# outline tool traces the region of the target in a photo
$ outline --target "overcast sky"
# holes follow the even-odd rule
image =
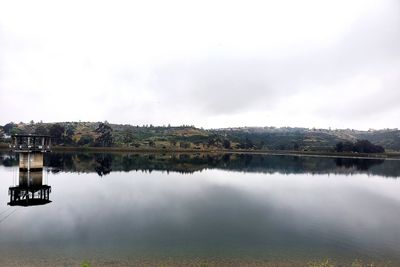
[[[237,126],[287,126],[349,128],[400,128],[400,1],[392,0],[276,1],[107,1],[0,1],[0,124],[30,120],[47,122],[66,121],[107,121],[115,123],[171,125],[189,124],[209,128]]]

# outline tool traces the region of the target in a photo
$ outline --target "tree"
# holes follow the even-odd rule
[[[254,144],[253,144],[252,140],[247,137],[246,136],[245,143],[245,147],[246,149],[250,149],[254,148]]]
[[[95,146],[104,147],[108,147],[112,146],[113,142],[113,138],[112,134],[113,130],[110,126],[104,123],[100,123],[98,127],[96,128],[95,132],[99,134],[99,135],[95,140]]]
[[[62,139],[65,129],[65,127],[60,124],[52,124],[49,130],[49,134],[52,138],[54,142],[54,143],[58,144],[62,143]]]
[[[344,142],[340,142],[336,144],[335,149],[336,152],[352,152],[354,149],[354,144],[352,142],[346,141]]]
[[[180,148],[182,148],[186,149],[190,148],[190,143],[188,142],[180,142],[179,146],[180,144]]]
[[[4,133],[8,135],[12,134],[11,133],[11,130],[18,125],[14,124],[16,123],[11,122],[6,124],[3,127]]]
[[[73,137],[75,133],[75,130],[73,126],[71,125],[67,125],[66,130],[65,128],[65,132],[63,136],[63,142],[67,144],[74,144]]]
[[[22,134],[23,132],[20,128],[16,127],[15,127],[11,129],[10,133],[11,135]]]
[[[223,141],[223,147],[226,149],[230,149],[231,148],[231,144],[229,140],[225,139]]]
[[[340,142],[336,144],[335,149],[336,152],[343,152],[343,142]]]
[[[336,144],[335,149],[336,152],[346,152],[367,153],[384,153],[385,149],[381,146],[372,144],[370,141],[366,140],[358,140],[354,143],[348,141],[344,142],[340,142]]]
[[[357,140],[355,144],[354,145],[353,151],[355,152],[362,153],[384,153],[385,151],[385,149],[381,146],[372,144],[370,141],[366,140]]]
[[[4,133],[3,129],[4,128],[0,127],[0,142],[2,142],[3,141]]]
[[[77,144],[82,146],[85,145],[92,145],[94,142],[94,140],[92,136],[88,135],[82,135],[78,142],[77,143]]]
[[[262,150],[264,148],[265,142],[264,141],[260,141],[257,145],[256,147],[258,147],[256,148]]]
[[[125,130],[123,133],[123,140],[124,144],[131,144],[129,143],[133,142],[134,138],[134,136],[132,132],[128,130]]]
[[[296,152],[297,151],[300,149],[300,145],[296,142],[294,142],[293,148]]]
[[[49,133],[48,129],[44,126],[44,125],[40,124],[36,126],[35,133],[37,134],[44,135],[48,135]]]
[[[214,138],[210,137],[209,138],[207,141],[207,146],[210,147],[215,145],[216,141]]]

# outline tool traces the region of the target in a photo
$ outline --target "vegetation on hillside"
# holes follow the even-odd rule
[[[285,127],[281,128],[269,127],[252,127],[217,129],[204,129],[191,126],[157,126],[147,125],[139,126],[115,124],[104,122],[82,122],[36,123],[32,121],[28,123],[8,123],[0,128],[0,135],[3,139],[2,142],[9,142],[9,136],[13,134],[31,133],[51,135],[53,139],[53,143],[59,146],[74,147],[116,147],[136,149],[181,150],[208,150],[212,149],[267,150],[314,151],[372,153],[382,152],[382,149],[389,151],[400,151],[400,131],[396,129],[374,131],[338,130],[296,128]]]
[[[341,142],[337,143],[335,148],[336,152],[347,152],[366,153],[384,153],[385,149],[381,146],[372,144],[370,141],[366,140],[358,140],[354,143],[350,142],[351,141]]]

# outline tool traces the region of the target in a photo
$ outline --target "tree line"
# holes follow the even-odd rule
[[[7,124],[2,127],[3,132],[7,135],[22,134],[33,133],[31,134],[47,135],[51,136],[53,144],[69,146],[81,146],[88,145],[86,146],[105,147],[111,147],[114,143],[113,134],[113,130],[109,124],[100,122],[97,127],[93,132],[86,134],[81,135],[78,140],[76,137],[76,130],[72,124],[55,123],[49,124],[44,124],[40,123],[36,124],[31,123],[31,124],[27,126],[32,126],[27,130],[23,130],[16,124],[11,122]]]
[[[341,142],[337,143],[335,147],[335,151],[338,152],[345,152],[364,153],[384,153],[385,149],[381,146],[373,144],[370,141],[366,140],[358,140],[354,143],[349,141]]]
[[[319,151],[330,152],[384,153],[383,146],[372,144],[366,136],[355,142],[347,141],[324,132],[308,132],[299,130],[270,132],[266,131],[242,129],[207,130],[190,126],[155,126],[143,127],[128,125],[109,124],[108,122],[82,122],[36,123],[32,121],[28,123],[8,123],[0,128],[0,139],[15,134],[24,134],[28,133],[48,135],[52,136],[53,144],[62,146],[81,147],[123,147],[161,149],[189,149],[193,150],[222,149],[263,150]],[[4,139],[0,142],[10,142]],[[374,139],[377,144],[381,142]]]

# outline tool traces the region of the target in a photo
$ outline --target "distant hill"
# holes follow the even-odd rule
[[[62,146],[80,147],[84,146],[89,147],[94,146],[101,147],[106,146],[135,148],[140,149],[193,149],[197,150],[216,149],[277,150],[312,151],[332,151],[338,142],[354,142],[358,140],[368,140],[372,143],[383,147],[388,151],[400,151],[400,131],[396,129],[362,131],[349,129],[330,130],[326,129],[317,129],[282,127],[249,127],[214,129],[204,129],[191,126],[157,126],[147,125],[141,126],[114,124],[104,122],[70,122],[48,123],[32,123],[8,123],[0,128],[0,134],[4,142],[9,142],[10,134],[27,133],[48,134],[52,136],[55,144]]]

